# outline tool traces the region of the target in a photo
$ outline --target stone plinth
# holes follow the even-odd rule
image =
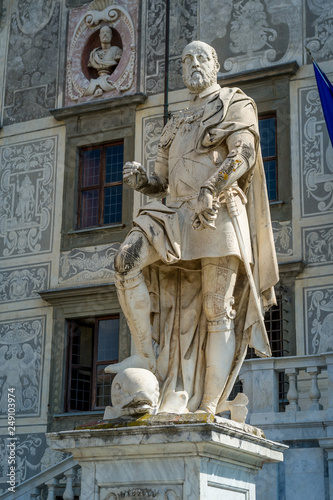
[[[135,421],[120,419],[111,423],[106,422],[72,431],[48,434],[51,449],[71,452],[82,468],[81,500],[111,500],[125,498],[133,499],[150,498],[158,500],[195,500],[199,499],[248,500],[255,500],[255,475],[264,463],[282,461],[285,446],[265,439],[261,431],[251,426],[236,423],[225,419],[203,415],[164,416],[159,415],[151,417],[147,416]]]

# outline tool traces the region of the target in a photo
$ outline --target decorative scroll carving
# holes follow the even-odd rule
[[[233,20],[231,23],[230,38],[231,39],[230,50],[234,53],[243,53],[252,58],[253,53],[263,49],[267,50],[272,49],[271,42],[275,41],[277,37],[277,31],[268,27],[267,17],[262,3],[258,0],[250,0],[244,4],[240,1],[234,5]],[[273,52],[271,56],[275,57],[277,53]],[[267,54],[262,57],[269,57]]]
[[[68,96],[71,101],[82,101],[83,96],[101,96],[103,92],[123,93],[130,90],[134,84],[136,53],[136,33],[132,18],[126,9],[112,0],[95,0],[88,7],[77,23],[69,46],[67,61],[67,86]],[[116,33],[122,44],[122,50],[120,60],[112,74],[100,75],[96,74],[96,78],[85,72],[83,66],[88,68],[90,60],[84,60],[86,50],[95,39],[101,27],[101,23],[112,29],[113,34]],[[116,49],[113,44],[110,49]],[[97,46],[101,44],[97,40]]]
[[[327,263],[333,262],[333,226],[331,225],[329,226],[321,226],[316,228],[308,229],[303,230],[303,234],[304,252],[305,253],[308,265],[329,264]]]
[[[292,225],[291,221],[272,221],[273,233],[276,250],[278,256],[289,256],[293,254],[292,241]]]
[[[25,254],[34,254],[51,250],[53,217],[54,193],[54,169],[56,158],[56,136],[45,139],[32,141],[12,146],[6,146],[1,149],[1,160],[2,168],[0,180],[1,197],[0,210],[0,252],[4,258]]]
[[[17,23],[20,30],[24,33],[29,35],[33,35],[37,33],[47,25],[51,18],[56,4],[55,0],[46,0],[37,2],[30,0],[20,0],[17,5],[16,12]]]
[[[16,476],[15,478],[18,485],[41,471],[41,463],[40,461],[46,445],[45,433],[41,434],[32,434],[16,435],[15,446],[16,461],[15,468]],[[8,492],[7,475],[9,472],[9,451],[7,436],[0,443],[0,494]]]
[[[173,90],[184,87],[181,75],[181,65],[180,56],[185,46],[192,40],[196,38],[197,12],[197,0],[183,0],[175,2],[171,2],[170,11],[170,37],[169,60],[169,89]],[[166,5],[164,1],[160,0],[149,0],[147,3],[146,16],[147,35],[146,70],[146,88],[148,94],[160,92],[164,91],[164,70],[165,48],[165,31]]]
[[[222,2],[215,1],[212,8],[202,6],[200,13],[200,37],[205,41],[212,44],[217,51],[220,61],[224,61],[221,73],[235,73],[263,67],[267,67],[276,64],[283,64],[299,58],[302,51],[301,41],[302,37],[301,25],[298,20],[302,14],[301,6],[284,0],[244,0],[240,2],[233,2],[229,0]],[[218,16],[214,15],[217,10],[222,14]]]
[[[94,281],[113,281],[114,277],[114,255],[119,247],[119,243],[115,243],[110,245],[102,245],[94,247],[82,248],[76,248],[68,252],[62,252],[60,259],[60,271],[59,282],[62,283],[78,283]]]
[[[4,108],[4,124],[8,125],[12,123],[40,118],[49,115],[48,109],[56,107],[57,85],[57,72],[50,61],[56,61],[58,57],[59,24],[60,3],[53,0],[44,0],[34,1],[24,0],[17,3],[17,9],[12,13],[7,63]]]
[[[0,302],[7,302],[37,298],[39,299],[38,292],[46,288],[50,271],[50,263],[45,264],[21,267],[17,268],[8,268],[2,272],[0,270]]]
[[[319,61],[329,59],[333,57],[333,13],[332,2],[328,0],[321,1],[317,0],[307,0],[306,5],[306,22],[305,24],[307,32],[306,45],[310,50],[315,58]]]
[[[0,325],[0,378],[2,386],[0,400],[0,413],[3,415],[7,414],[8,407],[7,400],[8,388],[15,388],[16,410],[16,414],[23,416],[34,415],[39,413],[41,384],[41,378],[42,356],[45,322],[45,318],[40,317],[22,321],[2,322]]]
[[[232,19],[230,26],[230,38],[231,42],[229,46],[230,52],[243,55],[226,59],[223,67],[229,72],[237,72],[242,68],[251,69],[257,67],[264,67],[269,65],[276,60],[277,53],[272,44],[277,38],[277,31],[269,27],[267,17],[263,3],[259,0],[248,0],[245,4],[238,2],[234,3]]]
[[[66,458],[66,457],[70,455],[63,452],[50,449],[52,448],[47,447],[41,459],[41,471],[43,471],[55,465]]]
[[[317,215],[333,211],[333,150],[329,140],[318,92],[316,87],[309,89],[301,89],[300,109],[304,111],[305,115],[300,122],[303,123],[303,134],[301,138],[300,148],[303,168],[302,191],[302,212],[303,216],[312,215]]]
[[[307,291],[307,316],[308,350],[307,354],[318,354],[333,350],[333,287]]]

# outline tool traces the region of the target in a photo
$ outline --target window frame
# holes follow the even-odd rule
[[[77,215],[76,226],[77,230],[90,230],[90,229],[107,227],[122,224],[123,216],[123,209],[121,215],[121,220],[114,223],[104,223],[104,214],[105,190],[109,187],[124,185],[123,180],[109,183],[105,183],[106,177],[106,148],[123,145],[123,155],[124,153],[124,140],[116,140],[118,141],[107,142],[100,144],[88,146],[82,146],[78,148],[78,179],[77,202]],[[91,186],[82,187],[83,181],[83,153],[86,151],[92,151],[99,149],[101,152],[100,158],[99,179],[99,184]],[[94,190],[98,190],[98,224],[86,226],[82,225],[82,193]]]
[[[277,114],[274,110],[270,112],[264,112],[258,114],[258,124],[262,120],[267,119],[274,118],[275,122],[275,156],[262,157],[264,168],[266,161],[275,161],[275,172],[276,194],[276,199],[269,199],[269,204],[278,202],[279,198],[279,178],[278,145],[278,137],[277,118]],[[267,190],[268,192],[267,177],[266,182]],[[266,177],[266,171],[265,174]]]
[[[69,414],[80,412],[89,412],[93,411],[104,410],[106,406],[97,406],[97,367],[101,365],[114,364],[119,361],[119,344],[118,347],[118,358],[113,360],[105,360],[99,361],[97,360],[98,348],[98,325],[100,321],[107,320],[118,319],[119,323],[118,339],[120,332],[120,313],[115,313],[110,315],[98,316],[93,318],[89,317],[71,318],[66,319],[66,328],[68,337],[66,363],[66,382],[64,403],[65,405],[65,412]],[[93,333],[91,359],[91,367],[87,367],[78,365],[72,363],[73,347],[73,343],[72,324],[85,326],[89,324],[87,320],[93,319],[92,326]],[[72,371],[73,367],[80,369],[85,369],[91,372],[91,383],[89,399],[89,410],[79,410],[71,408]]]

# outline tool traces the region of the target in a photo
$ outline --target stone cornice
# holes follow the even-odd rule
[[[51,304],[59,303],[70,300],[74,300],[77,301],[85,297],[90,296],[112,293],[116,292],[115,291],[115,287],[113,283],[102,283],[104,284],[92,285],[80,286],[76,286],[60,288],[55,288],[39,292],[40,297],[44,300]]]
[[[61,120],[66,121],[77,116],[84,115],[91,113],[97,113],[104,112],[121,107],[132,106],[137,106],[146,101],[147,95],[138,92],[137,94],[102,100],[88,102],[90,103],[79,104],[67,107],[49,110],[56,120]]]
[[[304,261],[300,260],[296,261],[294,261],[283,263],[279,263],[279,273],[284,277],[296,277],[304,270],[305,266],[305,265]]]
[[[298,62],[294,61],[289,63],[285,64],[271,66],[266,68],[262,68],[248,71],[241,72],[236,74],[228,75],[218,75],[218,83],[222,86],[229,86],[232,84],[239,85],[243,85],[247,83],[254,83],[260,80],[266,80],[271,78],[275,78],[281,76],[288,76],[289,78],[293,76],[297,73],[299,67]]]

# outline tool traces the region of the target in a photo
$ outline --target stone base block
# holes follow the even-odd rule
[[[48,434],[49,445],[55,450],[71,452],[82,468],[81,500],[118,500],[122,499],[189,500],[207,499],[220,500],[255,500],[255,475],[264,463],[282,461],[285,446],[265,439],[259,429],[220,418],[203,415],[165,416],[158,415],[144,417],[133,422],[129,419],[105,422],[75,430]]]

